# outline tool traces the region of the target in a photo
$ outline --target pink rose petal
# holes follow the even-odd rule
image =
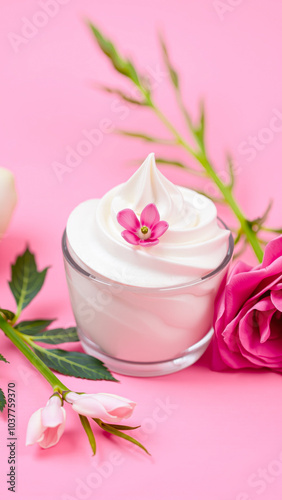
[[[270,293],[271,300],[273,304],[276,308],[277,309],[281,312],[282,312],[282,290],[271,290],[271,295]]]
[[[270,241],[267,245],[265,249],[265,252],[262,264],[260,265],[263,267],[267,267],[280,257],[282,257],[281,248],[282,250],[282,235]]]
[[[280,236],[266,246],[264,258],[262,263],[253,268],[239,262],[233,268],[227,280],[221,287],[215,302],[214,328],[215,332],[213,339],[213,369],[222,369],[226,367],[237,368],[251,367],[256,368],[269,368],[282,373],[282,246],[282,236]]]

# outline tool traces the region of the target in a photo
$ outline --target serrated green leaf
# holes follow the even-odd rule
[[[86,433],[94,456],[96,453],[96,443],[93,431],[87,418],[87,417],[80,414],[79,413],[79,417],[83,427]]]
[[[2,389],[0,387],[0,411],[2,412],[5,407],[7,403],[6,398]]]
[[[111,374],[106,367],[103,362],[87,354],[79,352],[71,351],[70,352],[59,349],[42,349],[44,348],[34,346],[34,349],[39,358],[50,368],[55,370],[62,374],[90,380],[106,380],[117,381]]]
[[[1,353],[0,356],[0,361],[2,361],[6,363],[10,363],[9,362]]]
[[[111,40],[107,39],[97,27],[90,22],[89,23],[90,28],[99,46],[103,52],[110,60],[117,71],[127,77],[131,80],[139,87],[141,87],[140,79],[135,68],[130,60],[123,58],[119,53]]]
[[[150,454],[146,448],[138,441],[132,437],[122,432],[115,427],[110,424],[108,424],[99,419],[93,418],[93,419],[101,428],[109,433],[121,438],[131,442],[136,445],[142,449],[149,455],[151,455]]]
[[[15,298],[18,308],[18,312],[24,309],[38,293],[42,287],[46,276],[47,268],[40,272],[38,272],[34,256],[27,248],[23,254],[18,257],[14,265],[12,265],[12,279],[9,283],[10,288]]]
[[[53,319],[51,320],[41,320],[23,321],[14,326],[14,327],[22,333],[26,335],[32,336],[40,333],[48,327],[54,320]]]
[[[54,344],[54,345],[63,343],[72,342],[78,342],[79,340],[76,327],[71,327],[66,329],[60,328],[55,329],[51,330],[47,330],[43,332],[32,335],[36,342],[42,342],[48,344]]]
[[[6,309],[0,308],[0,313],[4,316],[6,320],[14,320],[12,319],[16,316],[15,315],[12,311]]]

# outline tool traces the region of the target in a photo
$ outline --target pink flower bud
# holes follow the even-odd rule
[[[61,399],[57,396],[53,396],[49,400],[44,408],[41,408],[32,414],[28,423],[26,439],[26,446],[38,443],[43,448],[48,448],[57,444],[64,430],[65,426],[66,414],[65,410],[61,405]]]
[[[73,392],[69,392],[66,397],[66,401],[72,404],[72,408],[78,413],[85,416],[93,418],[98,418],[110,423],[119,423],[122,419],[130,417],[136,405],[136,403],[120,396],[102,393],[94,394],[78,394]]]
[[[9,223],[15,206],[17,201],[17,198],[13,174],[8,170],[4,168],[0,168],[0,240],[7,228]]]

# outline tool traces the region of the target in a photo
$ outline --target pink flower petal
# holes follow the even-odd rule
[[[157,239],[152,240],[150,239],[147,240],[140,240],[140,246],[146,247],[153,246],[157,245],[159,242],[160,241]]]
[[[28,446],[36,443],[40,438],[45,429],[45,428],[42,424],[41,417],[42,407],[32,414],[29,420],[27,428],[26,441],[26,446]]]
[[[119,224],[127,230],[134,232],[136,232],[139,228],[140,230],[140,223],[138,219],[133,210],[129,209],[125,209],[118,212],[117,216],[117,220]]]
[[[278,309],[281,313],[282,311],[282,290],[271,290],[271,295],[270,293],[271,300],[276,309]]]
[[[263,267],[266,267],[270,265],[281,257],[282,247],[282,235],[274,239],[269,242],[266,246],[263,261],[261,265],[259,266]]]
[[[140,241],[140,238],[135,234],[130,231],[126,230],[121,233],[122,237],[129,243],[133,245],[138,245]]]
[[[92,395],[86,395],[75,401],[72,405],[73,410],[82,415],[93,418],[99,418],[108,422],[117,423],[122,419],[115,415],[108,411],[108,410],[98,398],[91,394]]]
[[[136,405],[136,403],[123,397],[109,394],[101,393],[94,395],[98,401],[102,404],[109,414],[120,419],[127,418],[131,416],[134,409]]]
[[[146,226],[151,229],[159,222],[160,218],[160,217],[159,213],[155,204],[151,203],[146,206],[143,210],[140,217],[141,226]]]
[[[165,233],[169,226],[167,222],[165,221],[159,221],[153,228],[152,230],[151,237],[153,239],[159,238],[161,236]]]
[[[57,396],[52,396],[49,400],[46,406],[42,410],[41,417],[43,426],[46,427],[51,427],[53,428],[63,423],[64,419],[64,414],[62,411],[61,399]]]
[[[37,441],[40,447],[45,449],[55,445],[59,440],[60,436],[58,436],[59,426],[58,426],[51,428],[47,428],[38,441]]]
[[[68,403],[72,403],[76,400],[79,399],[80,395],[74,392],[71,391],[66,394],[65,398]]]
[[[65,409],[61,407],[61,412],[63,416],[63,422],[55,427],[48,427],[44,432],[39,440],[37,441],[40,446],[40,447],[45,449],[53,446],[57,444],[61,437],[64,431],[65,427],[66,416]]]

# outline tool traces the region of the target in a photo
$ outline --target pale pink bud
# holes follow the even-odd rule
[[[13,174],[8,170],[4,168],[0,168],[0,240],[7,229],[9,223],[15,206],[17,201],[17,198]]]
[[[57,444],[64,430],[65,426],[66,414],[65,410],[61,405],[61,399],[57,396],[53,396],[49,400],[44,408],[41,408],[32,414],[28,423],[26,439],[26,446],[38,443],[43,448],[48,448]]]
[[[66,401],[72,404],[72,408],[78,413],[85,416],[93,418],[97,418],[110,423],[119,423],[122,419],[130,417],[136,405],[136,403],[120,396],[102,393],[94,394],[79,394],[71,392],[66,395]]]

